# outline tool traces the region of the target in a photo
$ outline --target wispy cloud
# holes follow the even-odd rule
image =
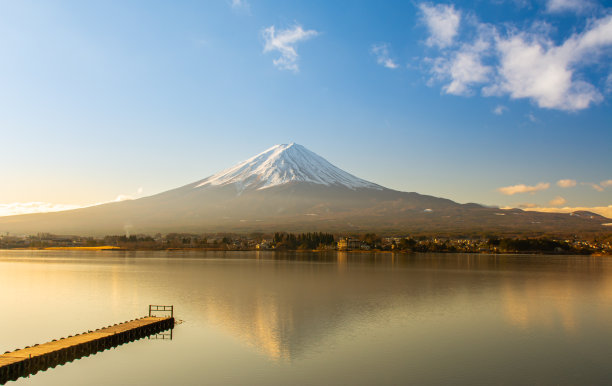
[[[541,182],[534,186],[530,186],[521,184],[498,188],[497,191],[506,195],[512,195],[520,193],[533,193],[537,191],[549,189],[550,184]],[[587,186],[599,192],[603,192],[608,187],[612,187],[612,180],[605,180],[600,182],[599,184],[590,182],[582,182],[578,183],[576,180],[570,179],[561,179],[556,182],[556,185],[561,188],[571,188],[576,186],[579,184],[583,186]],[[550,205],[562,205],[566,202],[554,204],[551,201]],[[556,200],[562,197],[557,197]]]
[[[534,193],[538,191],[545,190],[549,188],[551,184],[541,182],[534,186],[530,186],[522,184],[514,185],[505,187],[501,187],[497,189],[500,193],[507,195],[512,195],[520,193]]]
[[[118,202],[122,201],[138,199],[138,198],[142,197],[143,192],[143,188],[139,187],[136,191],[135,193],[129,194],[121,194],[117,195],[115,199],[109,202]],[[103,203],[98,203],[92,205],[98,205],[103,204],[108,202],[101,202]]]
[[[604,191],[604,187],[600,186],[599,184],[593,183],[582,182],[581,185],[589,186],[590,187],[595,190],[599,192],[603,192]]]
[[[387,43],[376,44],[372,45],[371,49],[371,53],[375,56],[378,64],[390,69],[395,69],[399,67],[397,63],[390,57],[388,45]]]
[[[557,196],[548,203],[552,206],[559,206],[563,205],[567,203],[567,200],[564,198],[560,196]]]
[[[505,112],[509,110],[508,109],[506,106],[502,105],[497,105],[493,111],[493,113],[497,115],[501,115]]]
[[[434,81],[442,82],[442,88],[445,93],[459,95],[469,95],[479,90],[485,96],[508,96],[513,99],[529,99],[542,108],[572,111],[584,109],[603,100],[603,95],[595,86],[585,80],[579,72],[597,57],[609,55],[612,44],[612,14],[591,20],[582,31],[573,34],[559,44],[549,36],[553,28],[546,23],[536,22],[530,30],[519,29],[510,25],[496,26],[476,21],[474,17],[468,18],[467,28],[471,28],[473,38],[455,43],[461,14],[451,6],[419,4],[426,21],[430,34],[427,45],[442,48],[437,57],[425,59]],[[456,21],[445,24],[441,22],[448,15],[456,15]]]
[[[573,12],[577,13],[581,13],[591,9],[595,8],[595,4],[590,0],[548,0],[546,6],[546,11],[550,13]]]
[[[598,185],[597,183],[585,182],[580,183],[581,185],[588,186],[595,190],[599,192],[603,192],[607,187],[612,187],[612,180],[603,180],[605,181],[601,181]]]
[[[538,205],[534,203],[520,203],[522,204],[518,204],[517,207],[522,209],[533,208],[538,207]],[[510,209],[513,207],[502,207],[502,209]]]
[[[263,30],[263,36],[265,40],[264,53],[276,51],[281,54],[279,58],[273,60],[274,65],[281,70],[289,70],[298,73],[299,69],[297,62],[298,56],[296,49],[297,43],[307,40],[319,34],[314,30],[305,30],[299,25],[286,29],[277,31],[274,25]]]
[[[558,181],[557,181],[556,185],[560,187],[565,188],[575,187],[577,184],[576,180],[570,179],[563,179]]]
[[[246,0],[231,0],[230,3],[232,9],[236,10],[240,10],[249,11],[250,9],[250,3]]]
[[[134,194],[118,194],[115,199],[111,201],[102,202],[84,205],[72,204],[59,204],[44,202],[17,202],[5,204],[0,204],[0,216],[8,216],[25,214],[42,213],[54,212],[77,209],[110,203],[136,199],[142,197],[143,192],[143,188],[140,186]]]
[[[531,8],[532,7],[531,0],[510,0],[518,9],[529,8]],[[501,3],[505,1],[503,0],[493,0],[499,3]]]
[[[79,205],[61,204],[56,204],[45,202],[14,202],[16,203],[0,204],[0,216],[7,216],[23,214],[40,213],[54,212],[75,209],[83,207]]]
[[[418,6],[422,14],[422,20],[426,25],[430,33],[430,35],[426,42],[427,45],[443,48],[452,44],[455,37],[457,35],[461,19],[461,12],[455,9],[453,5],[447,5],[441,4],[433,5],[429,3],[420,3]]]

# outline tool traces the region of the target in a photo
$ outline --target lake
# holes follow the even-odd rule
[[[54,385],[203,385],[283,385],[514,384],[611,384],[612,372],[612,258],[572,256],[356,253],[192,252],[145,252],[9,251],[0,251],[0,353],[144,316],[150,304],[175,305],[175,317],[183,321],[173,329],[172,340],[138,340],[7,384]]]

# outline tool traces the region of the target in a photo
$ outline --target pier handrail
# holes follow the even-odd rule
[[[174,318],[173,317],[173,305],[149,305],[149,316],[152,316],[152,312],[157,311],[161,311],[165,312],[170,311],[170,317]]]

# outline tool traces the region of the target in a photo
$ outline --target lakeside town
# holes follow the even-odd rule
[[[246,235],[232,234],[205,234],[175,233],[148,235],[115,235],[100,237],[90,237],[44,233],[33,235],[16,235],[4,234],[0,235],[0,249],[67,249],[98,250],[102,249],[123,250],[231,250],[235,251],[264,250],[278,251],[295,250],[322,251],[386,251],[407,252],[468,253],[533,253],[556,254],[612,255],[612,243],[608,235],[604,235],[598,240],[596,236],[589,240],[575,236],[571,238],[535,237],[504,237],[493,235],[486,235],[467,237],[457,237],[434,235],[411,235],[387,237],[371,233],[356,235],[339,235],[318,232],[308,233],[297,233],[277,232],[273,234],[258,233]]]

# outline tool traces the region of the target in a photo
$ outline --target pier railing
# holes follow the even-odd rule
[[[157,312],[170,312],[170,317],[174,318],[173,317],[173,305],[168,306],[166,305],[149,305],[149,316],[157,316],[152,313]]]

